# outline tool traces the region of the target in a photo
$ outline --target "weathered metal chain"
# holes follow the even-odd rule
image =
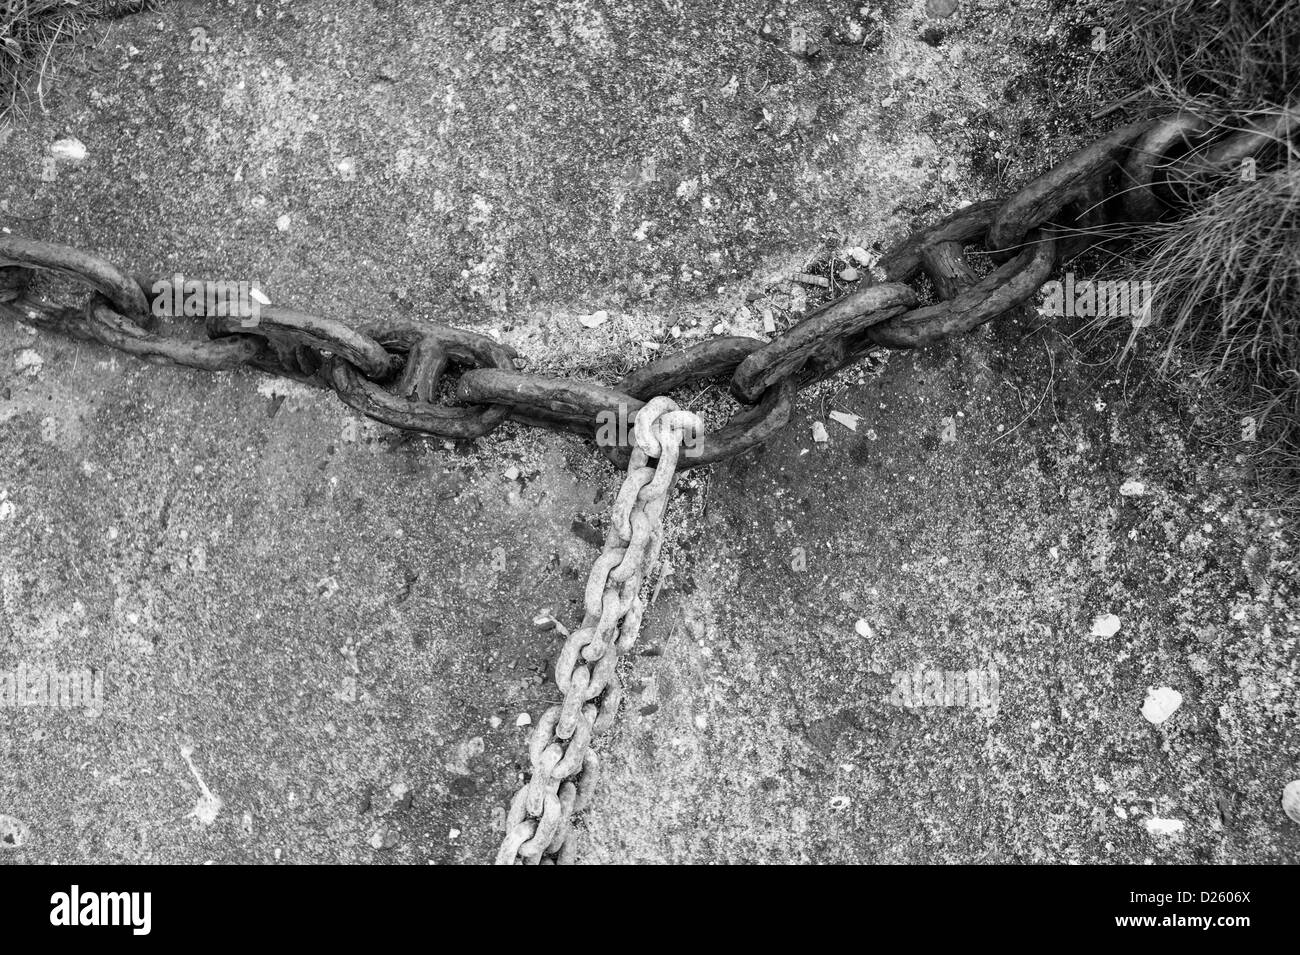
[[[636,414],[637,447],[632,451],[625,479],[613,505],[611,526],[602,553],[595,561],[584,590],[584,618],[580,628],[570,633],[557,622],[556,629],[567,638],[555,662],[555,679],[564,701],[549,708],[536,725],[528,746],[532,777],[517,792],[507,813],[506,834],[496,859],[497,864],[572,862],[577,838],[570,819],[588,805],[598,778],[599,760],[590,749],[591,738],[608,730],[616,715],[623,690],[616,670],[620,655],[628,653],[638,637],[645,606],[640,594],[645,577],[655,564],[662,541],[662,516],[675,476],[684,434],[702,438],[704,426],[694,414],[680,410],[670,398],[653,397]]]
[[[64,246],[0,232],[0,312],[114,347],[145,359],[216,370],[247,366],[333,390],[352,408],[395,427],[462,440],[484,436],[506,420],[593,436],[603,415],[632,413],[648,398],[702,380],[729,375],[731,394],[748,406],[712,434],[682,468],[705,465],[744,452],[769,438],[788,422],[797,389],[829,377],[877,347],[916,348],[971,329],[1027,303],[1060,263],[1095,243],[1104,225],[1155,220],[1181,205],[1207,176],[1235,168],[1247,159],[1276,160],[1300,125],[1299,103],[1257,118],[1226,135],[1203,117],[1186,112],[1123,126],[1075,153],[1004,201],[978,202],[905,239],[878,262],[879,281],[818,309],[769,343],[755,338],[722,337],[677,351],[628,375],[616,387],[523,374],[517,353],[487,336],[436,324],[394,321],[357,329],[333,319],[268,306],[251,324],[222,307],[202,312],[207,340],[160,334],[152,311],[160,284],[129,276],[103,259]],[[50,270],[72,277],[95,292],[81,308],[55,306],[31,293],[33,270]],[[454,405],[438,402],[442,374],[452,362],[467,367],[456,384]],[[636,435],[620,435],[620,440],[599,442],[607,458],[624,467]],[[982,245],[997,266],[982,277],[966,257],[971,245]],[[907,283],[922,272],[928,277],[936,300],[927,304]],[[204,299],[221,301],[220,283],[207,283]]]
[[[20,237],[0,228],[0,313],[144,358],[216,371],[246,366],[334,390],[348,406],[395,427],[457,439],[481,438],[506,420],[597,437],[601,451],[628,474],[615,503],[611,530],[586,586],[584,623],[567,637],[555,669],[563,700],[540,718],[529,746],[531,775],[510,806],[499,863],[571,862],[576,846],[571,817],[588,805],[600,767],[589,741],[612,722],[622,694],[615,667],[637,637],[644,607],[639,590],[661,547],[661,517],[676,471],[733,457],[765,441],[788,423],[798,389],[830,377],[878,347],[916,348],[975,328],[1028,302],[1061,263],[1092,246],[1105,226],[1152,221],[1174,212],[1196,194],[1198,185],[1251,159],[1266,163],[1284,156],[1300,124],[1300,102],[1226,133],[1202,117],[1185,112],[1121,127],[1075,153],[1007,199],[975,203],[908,237],[883,256],[865,287],[815,310],[774,340],[724,336],[670,354],[628,375],[614,387],[520,373],[517,353],[489,337],[442,325],[394,321],[356,329],[339,321],[281,308],[263,308],[251,324],[228,308],[220,282],[203,285],[205,339],[159,333],[153,305],[168,286],[129,275],[102,259],[63,245]],[[681,411],[665,396],[678,387],[730,375],[730,392],[748,406],[707,436],[697,418]],[[32,293],[36,270],[59,272],[90,288],[94,295],[81,307],[59,306]],[[467,367],[455,386],[455,404],[439,403],[441,377],[452,362]],[[983,276],[966,257],[969,246],[982,246],[995,266]],[[930,281],[936,300],[928,303],[908,283],[922,272]],[[634,416],[634,428],[610,440],[599,428]],[[685,432],[693,437],[689,454],[677,457]]]

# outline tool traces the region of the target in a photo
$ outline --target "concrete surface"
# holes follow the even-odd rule
[[[585,861],[1266,861],[1300,860],[1300,828],[1280,810],[1281,786],[1300,775],[1294,536],[1257,506],[1237,451],[1200,439],[1235,425],[1028,318],[921,355],[882,358],[800,398],[797,419],[765,450],[686,478],[670,511],[669,578],[650,615],[619,726],[598,744],[609,770],[585,825]],[[0,136],[0,225],[93,250],[136,272],[256,282],[274,300],[358,323],[392,312],[496,333],[545,371],[609,379],[675,340],[760,331],[765,307],[782,327],[816,298],[783,280],[838,249],[893,242],[914,225],[1023,180],[1098,132],[1079,119],[1106,91],[1088,88],[1087,31],[1048,4],[966,3],[952,19],[927,20],[923,3],[893,3],[842,22],[858,5],[830,3],[319,3],[177,4],[124,21],[71,53],[47,106]],[[210,374],[157,367],[3,319],[0,323],[0,667],[94,668],[104,675],[103,711],[0,709],[0,862],[475,862],[491,858],[504,805],[526,763],[521,713],[537,718],[556,692],[545,679],[557,642],[528,628],[537,608],[575,609],[617,475],[581,440],[509,427],[479,442],[452,448],[356,418],[332,397],[251,373]],[[903,698],[898,673],[997,671],[996,707]],[[84,142],[89,158],[42,181],[47,147],[65,135]],[[1183,706],[1158,727],[1139,714],[1149,689],[1179,691]],[[715,422],[731,409],[714,389],[687,399]],[[830,409],[862,415],[856,434],[827,419]],[[1103,614],[1118,617],[1118,633],[1090,636]],[[612,317],[594,330],[577,318],[600,308]],[[814,447],[812,421],[828,422],[830,443]],[[217,46],[193,51],[195,27]]]

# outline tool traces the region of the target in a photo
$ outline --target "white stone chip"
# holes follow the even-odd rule
[[[1111,613],[1105,613],[1093,618],[1090,636],[1108,638],[1114,636],[1121,628],[1121,619]],[[1053,553],[1053,559],[1058,555]]]
[[[852,431],[856,432],[858,423],[860,419],[857,415],[836,411],[831,411],[829,417],[834,421]]]
[[[1176,836],[1182,833],[1185,827],[1184,820],[1159,818],[1153,817],[1145,821],[1145,825],[1149,834],[1154,837],[1163,837],[1168,838]]]
[[[1159,725],[1169,718],[1182,704],[1183,700],[1182,695],[1177,691],[1168,687],[1150,689],[1141,710],[1143,717],[1153,724]]]
[[[60,162],[79,163],[85,160],[87,156],[87,150],[83,143],[73,137],[67,137],[56,141],[50,145],[49,150],[50,155]]]
[[[1295,823],[1300,824],[1300,779],[1289,782],[1283,789],[1281,803],[1285,814]]]
[[[880,257],[862,247],[852,247],[846,250],[846,254],[853,259],[861,266],[865,268],[870,268],[875,265]]]

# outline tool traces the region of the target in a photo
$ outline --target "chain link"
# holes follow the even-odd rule
[[[506,817],[506,835],[496,858],[497,864],[567,863],[574,857],[576,835],[572,817],[588,804],[598,779],[599,763],[590,746],[592,737],[610,729],[623,693],[616,666],[637,640],[645,605],[640,593],[645,579],[655,565],[662,542],[662,517],[676,473],[684,435],[703,437],[703,425],[694,414],[679,409],[671,399],[661,396],[650,399],[636,414],[637,446],[631,453],[625,478],[612,507],[611,524],[602,553],[594,563],[584,590],[584,616],[580,628],[570,632],[557,622],[556,629],[566,638],[555,662],[555,679],[563,701],[549,708],[538,721],[529,742],[530,778],[516,793]]]

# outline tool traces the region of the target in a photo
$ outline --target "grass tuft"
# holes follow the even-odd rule
[[[1149,253],[1137,268],[1137,278],[1152,281],[1152,326],[1162,343],[1162,370],[1188,367],[1198,383],[1215,387],[1243,420],[1243,436],[1250,436],[1259,467],[1288,485],[1300,486],[1300,165],[1292,164],[1277,171],[1261,174],[1255,182],[1228,182],[1193,207],[1185,218],[1149,227],[1147,241]]]
[[[33,103],[41,105],[56,67],[55,49],[61,43],[73,39],[93,20],[120,17],[150,9],[154,0],[0,0],[0,120],[22,112]]]
[[[1291,0],[1114,0],[1113,18],[1119,23],[1121,39],[1115,50],[1124,59],[1123,67],[1163,105],[1198,106],[1203,109],[1250,111],[1267,102],[1288,102],[1297,82],[1294,59],[1300,30],[1300,5]]]
[[[1260,116],[1292,116],[1289,131],[1283,123],[1267,157],[1261,157],[1254,181],[1244,181],[1240,168],[1198,171],[1192,180],[1170,184],[1187,202],[1174,220],[1141,227],[1129,257],[1136,279],[1150,281],[1153,291],[1151,321],[1129,337],[1130,350],[1143,335],[1159,349],[1158,363],[1166,376],[1195,386],[1205,401],[1227,408],[1242,425],[1238,439],[1266,488],[1281,492],[1288,510],[1300,507],[1300,155],[1296,142],[1300,79],[1293,62],[1300,31],[1300,4],[1290,0],[1115,0],[1115,13],[1126,42],[1117,47],[1118,67],[1142,93],[1133,104],[1150,115],[1185,109],[1212,120],[1220,132],[1251,128]]]

